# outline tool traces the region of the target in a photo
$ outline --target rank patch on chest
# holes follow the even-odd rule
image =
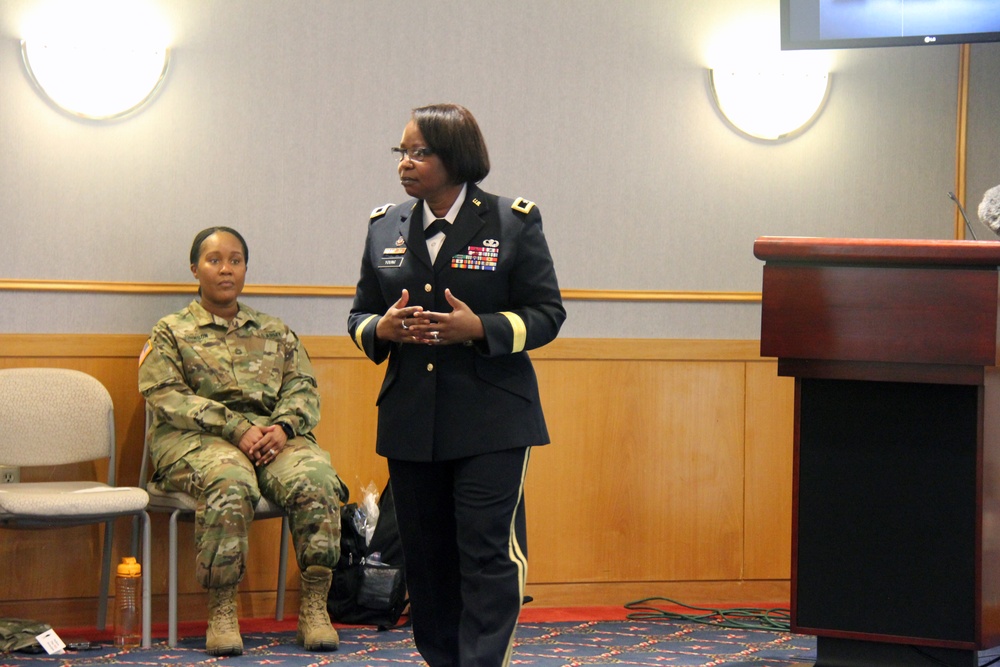
[[[497,247],[473,246],[467,247],[467,254],[457,254],[452,257],[451,262],[451,268],[475,270],[495,271],[497,266],[499,251]]]

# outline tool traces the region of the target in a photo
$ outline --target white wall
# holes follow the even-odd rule
[[[833,86],[826,108],[813,127],[796,139],[775,144],[750,141],[728,128],[713,108],[706,75],[709,46],[725,30],[760,15],[772,21],[776,41],[777,3],[772,0],[512,0],[504,2],[365,0],[160,0],[174,39],[168,80],[152,104],[134,116],[110,123],[84,122],[56,111],[36,93],[19,58],[20,25],[37,1],[7,0],[0,5],[0,226],[4,258],[0,278],[176,282],[190,281],[186,258],[192,235],[205,226],[222,223],[242,230],[251,245],[250,283],[354,285],[369,212],[376,205],[404,199],[387,147],[397,142],[412,106],[439,101],[458,101],[475,112],[489,144],[494,170],[482,185],[489,191],[532,199],[540,206],[563,289],[759,291],[761,263],[752,256],[753,239],[761,235],[920,238],[952,238],[953,208],[945,193],[954,188],[958,46],[831,51]],[[760,309],[755,305],[571,302],[563,336],[606,337],[756,338]],[[158,317],[186,303],[187,297],[0,292],[0,332],[146,332]],[[968,200],[973,211],[985,189],[1000,181],[1000,148],[994,134],[1000,114],[1000,43],[973,47]],[[349,299],[269,298],[247,300],[289,321],[302,334],[344,333]]]

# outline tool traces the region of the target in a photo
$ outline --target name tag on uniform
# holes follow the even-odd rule
[[[382,269],[389,269],[398,268],[402,265],[406,250],[406,247],[396,247],[394,248],[385,248],[382,255],[377,264],[377,268]]]

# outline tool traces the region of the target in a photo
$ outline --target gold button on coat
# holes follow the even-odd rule
[[[434,366],[433,363],[428,363],[427,366],[427,371],[430,372],[434,370]]]
[[[425,284],[425,292],[429,293],[431,292],[433,288],[431,284]]]

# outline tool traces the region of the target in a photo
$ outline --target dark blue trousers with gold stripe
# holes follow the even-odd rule
[[[526,528],[523,489],[530,448],[516,448],[456,460],[433,462],[411,462],[389,459],[388,465],[403,548],[415,645],[430,667],[499,667],[509,663],[515,628],[522,602],[527,571]]]

